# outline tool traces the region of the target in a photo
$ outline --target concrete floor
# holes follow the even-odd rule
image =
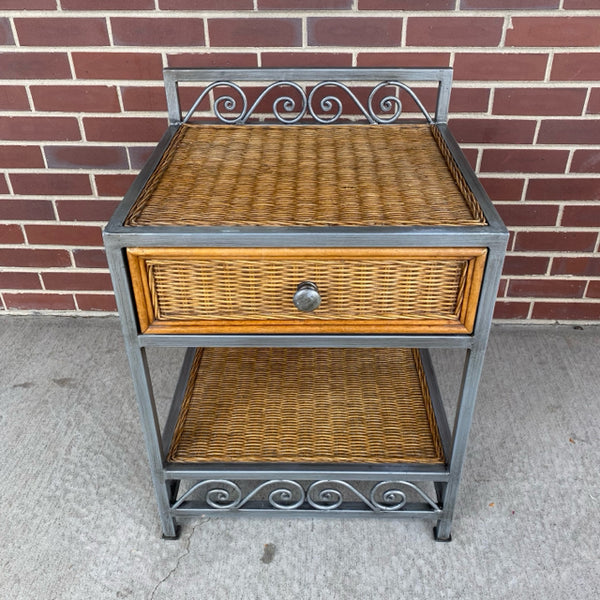
[[[600,329],[596,327],[493,327],[450,545],[433,542],[430,522],[417,520],[209,518],[186,523],[179,541],[162,541],[119,325],[115,318],[4,317],[0,318],[0,438],[5,449],[0,465],[0,598],[23,599],[311,599],[429,598],[472,599],[592,599],[600,597],[600,447],[598,430],[600,421]],[[155,383],[161,406],[166,406],[181,351],[159,350],[150,357],[158,373]],[[438,352],[434,356],[446,393],[455,393],[458,352]]]

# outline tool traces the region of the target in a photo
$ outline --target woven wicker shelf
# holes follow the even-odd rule
[[[426,125],[362,126],[212,126],[181,125],[128,215],[125,224],[132,226],[188,225],[193,226],[253,225],[270,226],[324,226],[409,225],[478,226],[487,224],[483,214],[436,127]]]
[[[171,462],[194,463],[268,463],[277,462],[300,463],[413,463],[432,465],[445,463],[443,452],[426,381],[418,351],[407,349],[322,349],[297,348],[275,349],[208,348],[197,351],[168,458]]]

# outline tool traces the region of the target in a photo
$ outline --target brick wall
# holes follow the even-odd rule
[[[455,74],[450,124],[512,232],[496,315],[500,319],[600,321],[600,179],[600,3],[596,0],[2,0],[0,20],[0,309],[4,311],[113,311],[114,302],[101,241],[102,227],[166,126],[161,70],[165,66],[454,66]]]

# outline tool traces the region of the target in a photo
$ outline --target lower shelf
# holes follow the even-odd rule
[[[399,348],[372,349],[250,348],[207,348],[197,350],[191,370],[167,459],[171,463],[268,464],[272,463],[319,464],[398,464],[443,465],[445,458],[426,379],[418,350]]]

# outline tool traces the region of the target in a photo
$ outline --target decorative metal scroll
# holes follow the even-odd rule
[[[423,114],[428,123],[433,123],[432,117],[413,90],[407,85],[398,81],[385,81],[375,85],[371,90],[365,105],[346,84],[332,80],[318,82],[309,93],[297,83],[283,80],[270,84],[263,90],[255,101],[251,104],[245,91],[238,85],[230,81],[217,81],[208,85],[195,101],[183,119],[184,123],[188,122],[201,104],[217,88],[226,88],[225,94],[213,97],[212,111],[218,120],[225,124],[244,124],[256,113],[258,108],[264,109],[265,98],[277,88],[290,88],[272,102],[270,111],[277,121],[284,124],[294,124],[300,122],[303,118],[312,119],[321,124],[331,124],[336,122],[342,117],[344,110],[344,98],[356,107],[370,124],[390,124],[396,122],[403,114],[403,106],[399,96],[387,92],[388,88],[395,88],[398,94],[402,91],[406,92]],[[378,95],[382,91],[388,94],[378,100]],[[327,94],[320,98],[321,93]]]
[[[359,500],[365,508],[377,512],[399,512],[407,505],[407,492],[412,491],[428,505],[433,512],[442,512],[437,503],[418,487],[412,483],[404,481],[384,481],[376,483],[371,489],[368,496],[359,491],[354,485],[342,480],[321,480],[311,483],[306,489],[298,482],[291,480],[272,480],[263,482],[248,493],[243,493],[239,485],[233,481],[222,479],[200,481],[195,484],[174,503],[173,509],[179,508],[197,492],[204,492],[205,503],[212,509],[221,510],[239,510],[262,492],[270,489],[267,495],[268,505],[272,508],[284,511],[291,511],[309,506],[319,511],[332,511],[341,507],[347,499]]]

